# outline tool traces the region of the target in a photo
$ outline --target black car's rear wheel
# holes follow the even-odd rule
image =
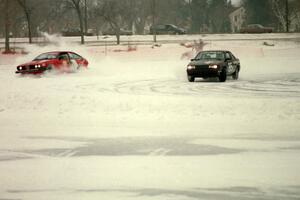
[[[188,81],[190,82],[194,82],[195,81],[195,77],[188,75]]]
[[[219,81],[221,82],[225,82],[227,78],[226,69],[223,69],[219,77]]]
[[[236,80],[239,78],[239,70],[238,67],[232,76],[233,79]]]

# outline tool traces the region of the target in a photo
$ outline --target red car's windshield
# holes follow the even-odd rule
[[[46,60],[53,59],[57,58],[58,54],[59,53],[44,53],[40,55],[35,58],[34,60]]]

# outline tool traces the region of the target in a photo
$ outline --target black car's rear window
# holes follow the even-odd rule
[[[196,59],[201,60],[212,60],[210,59],[217,60],[224,60],[225,56],[224,58],[224,53],[222,52],[200,52],[196,57]]]
[[[42,54],[41,54],[34,59],[35,60],[46,60],[53,59],[57,58],[58,54],[56,53],[44,53]]]

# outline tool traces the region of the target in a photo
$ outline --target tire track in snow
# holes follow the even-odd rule
[[[292,76],[288,77],[283,77],[271,80],[258,79],[250,80],[244,80],[242,79],[237,81],[229,79],[226,83],[221,83],[216,79],[205,80],[199,79],[195,83],[190,83],[186,80],[174,79],[150,79],[146,80],[124,81],[116,83],[108,84],[104,86],[98,83],[84,84],[77,84],[75,87],[51,88],[63,91],[70,91],[89,92],[93,91],[102,93],[105,92],[121,94],[146,95],[170,95],[199,96],[216,95],[225,96],[223,95],[247,96],[251,95],[272,97],[276,96],[293,97],[300,97],[300,79]]]
[[[114,85],[114,91],[118,93],[139,94],[150,94],[173,95],[198,95],[202,96],[207,94],[228,95],[250,95],[277,96],[300,97],[300,79],[293,79],[291,80],[277,80],[273,81],[267,80],[266,81],[262,80],[249,81],[245,80],[239,81],[234,81],[230,80],[225,83],[202,81],[191,83],[182,82],[177,80],[147,80],[131,82],[120,83]]]

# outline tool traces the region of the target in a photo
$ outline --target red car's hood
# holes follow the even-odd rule
[[[27,65],[35,65],[39,64],[40,65],[44,63],[48,63],[50,61],[48,60],[34,60],[23,64],[21,64],[22,66]]]

